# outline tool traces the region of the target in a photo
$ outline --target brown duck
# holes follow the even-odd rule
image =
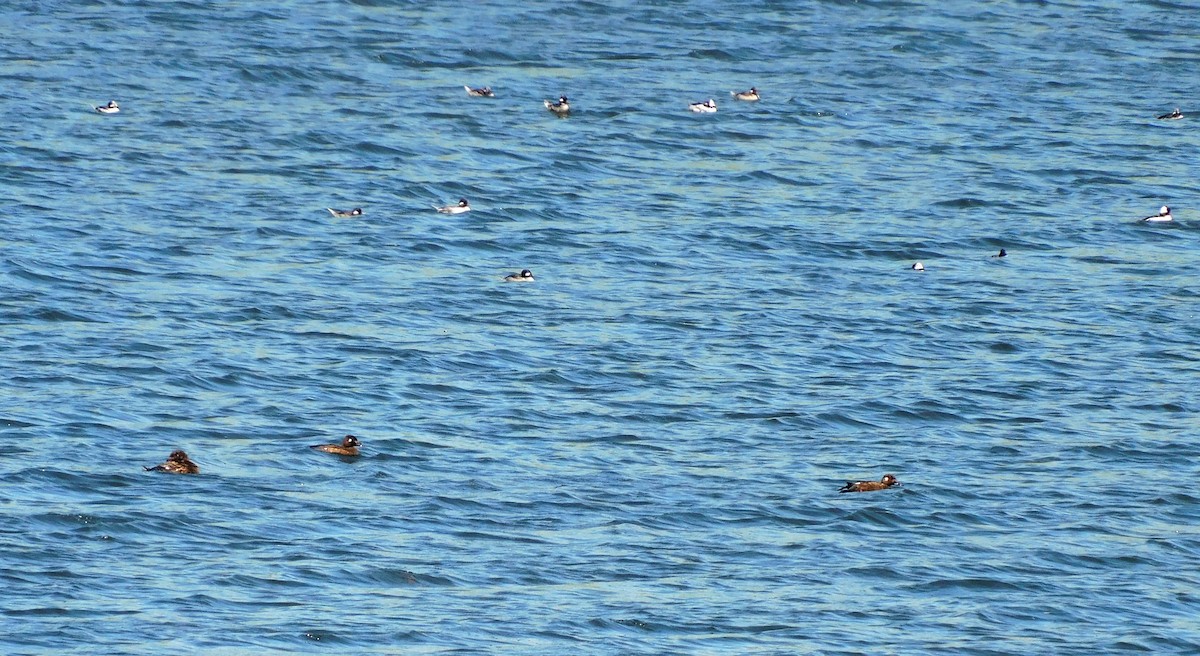
[[[346,435],[340,444],[329,444],[313,445],[309,447],[326,453],[345,456],[356,456],[360,455],[359,447],[361,443],[354,435]]]
[[[185,452],[181,450],[177,450],[172,452],[164,463],[151,467],[143,467],[147,471],[158,471],[179,474],[199,474],[199,466],[190,460]]]
[[[867,481],[847,482],[839,491],[840,493],[853,492],[865,492],[883,490],[900,484],[894,475],[887,474],[882,477],[880,481]]]

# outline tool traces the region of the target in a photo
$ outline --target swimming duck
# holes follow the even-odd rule
[[[915,262],[910,268],[915,271],[921,272],[925,271],[924,264],[920,262]]]
[[[1180,109],[1181,108],[1175,108],[1172,112],[1158,116],[1157,118],[1160,120],[1173,120],[1182,119],[1184,116]]]
[[[456,205],[451,205],[440,207],[434,206],[439,213],[454,214],[458,214],[470,211],[470,207],[468,202],[465,198],[461,198]]]
[[[1160,209],[1158,214],[1143,218],[1141,221],[1146,222],[1168,222],[1173,221],[1170,208],[1164,205]]]
[[[1003,258],[1007,256],[1006,250],[1002,248],[996,255],[991,256],[991,257],[998,258]]]
[[[199,466],[190,460],[185,452],[181,450],[177,450],[170,453],[166,461],[162,464],[151,467],[143,467],[147,471],[158,471],[179,474],[199,474]]]
[[[886,489],[890,487],[900,485],[895,476],[891,474],[885,474],[879,482],[873,481],[867,481],[847,482],[846,485],[839,489],[839,493],[876,491]]]
[[[364,211],[360,208],[355,208],[349,211],[331,208],[326,208],[334,217],[345,218],[361,216]]]
[[[346,435],[340,444],[323,444],[310,446],[310,448],[327,453],[344,456],[356,456],[360,455],[359,447],[361,443],[354,435]]]
[[[490,87],[472,88],[468,86],[464,85],[464,88],[470,97],[494,97],[494,93]]]
[[[570,112],[570,108],[567,96],[561,95],[557,103],[553,103],[548,100],[544,100],[544,106],[550,111],[561,116],[568,114]]]
[[[713,99],[710,99],[705,102],[699,103],[691,103],[689,106],[690,111],[698,113],[713,113],[717,111],[717,107]]]
[[[114,100],[110,100],[107,105],[94,107],[95,111],[105,114],[114,114],[119,112],[120,110],[118,103]]]
[[[730,92],[733,97],[737,100],[746,101],[760,101],[760,96],[756,88],[752,87],[750,90],[743,92]]]
[[[531,271],[527,269],[523,269],[519,273],[515,273],[505,276],[504,280],[510,282],[530,282],[534,281],[534,277]]]

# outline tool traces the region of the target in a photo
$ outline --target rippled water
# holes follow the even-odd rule
[[[0,41],[3,225],[0,578],[3,653],[496,653],[985,654],[1200,653],[1198,445],[1197,135],[1200,13],[1188,2],[491,2],[473,4],[394,2],[130,2],[14,2],[4,8],[9,38]],[[838,495],[842,482],[892,472],[904,487],[872,494]],[[182,447],[201,465],[196,478],[143,472]],[[364,441],[363,457],[342,459],[307,449],[352,432]],[[568,94],[573,115],[558,120],[540,102]],[[451,217],[431,209],[463,196],[475,211]],[[1174,208],[1174,224],[1137,223],[1164,203]],[[734,103],[728,91],[759,87],[761,103]],[[493,86],[496,99],[468,99],[461,85]],[[324,208],[359,206],[364,217],[336,220]],[[720,111],[693,116],[686,105],[712,97]],[[535,284],[501,282],[521,267],[535,272]],[[90,109],[113,98],[123,112],[103,117]],[[1154,120],[1179,105],[1188,119]]]

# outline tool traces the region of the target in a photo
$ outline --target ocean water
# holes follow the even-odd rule
[[[1199,401],[1200,13],[1193,2],[1149,1],[483,2],[133,1],[5,2],[0,125],[0,348],[0,652],[7,654],[997,654],[1200,653]],[[142,471],[182,448],[202,467],[194,478]],[[837,494],[843,482],[891,473],[904,485],[871,494]],[[339,459],[307,448],[352,433],[364,442],[362,457]],[[474,211],[449,217],[431,209],[462,196]],[[541,105],[563,93],[575,109],[561,120]],[[1173,224],[1138,223],[1165,203],[1175,210]],[[733,102],[730,90],[761,89],[761,103]],[[494,87],[496,99],[467,98],[462,85]],[[362,218],[334,219],[325,208],[365,208]],[[694,116],[686,105],[711,98],[719,112]],[[501,281],[524,267],[538,278],[532,285]],[[91,111],[114,98],[121,114]],[[1155,120],[1178,105],[1187,119]]]

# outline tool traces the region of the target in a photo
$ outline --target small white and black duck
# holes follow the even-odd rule
[[[434,206],[439,213],[452,214],[458,214],[467,212],[471,210],[468,201],[464,198],[460,198],[457,204],[453,205],[441,206],[443,207]]]
[[[544,100],[544,106],[550,111],[560,116],[567,115],[570,111],[570,107],[568,99],[565,95],[561,95],[558,102],[552,102],[549,100]]]
[[[504,280],[508,282],[532,282],[535,280],[532,272],[528,269],[522,269],[519,273],[515,273],[505,276]]]
[[[1168,222],[1173,221],[1173,217],[1170,208],[1164,205],[1160,209],[1158,214],[1145,217],[1146,218],[1141,219],[1142,222]]]

